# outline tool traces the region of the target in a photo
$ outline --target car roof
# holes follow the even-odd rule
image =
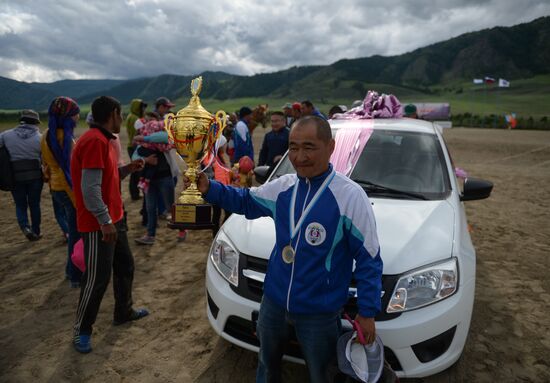
[[[348,126],[370,128],[384,130],[407,131],[430,134],[436,134],[436,128],[433,123],[422,120],[406,118],[394,119],[379,118],[379,119],[348,120],[329,120],[332,130],[335,131]]]

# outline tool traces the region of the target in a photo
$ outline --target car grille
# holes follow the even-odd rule
[[[263,282],[258,277],[266,275],[267,269],[268,261],[263,259],[240,253],[239,258],[239,282],[237,287],[231,284],[230,285],[234,292],[243,297],[259,303],[263,294]],[[399,277],[398,275],[382,275],[382,289],[385,293],[383,294],[381,303],[382,311],[376,316],[375,320],[380,321],[391,320],[401,315],[401,313],[386,313],[385,309],[387,306],[396,283]],[[356,282],[353,277],[350,287],[350,296],[347,302],[344,306],[344,311],[353,317],[357,314],[357,300],[353,292],[356,286]],[[243,270],[247,270],[248,277],[243,274]]]

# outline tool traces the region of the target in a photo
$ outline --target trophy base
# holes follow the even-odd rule
[[[212,205],[208,204],[185,204],[177,203],[172,206],[172,218],[168,224],[169,229],[188,230],[205,230],[214,228],[214,224],[212,222]]]

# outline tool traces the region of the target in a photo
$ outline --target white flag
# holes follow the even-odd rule
[[[498,86],[501,87],[510,87],[510,82],[504,79],[500,78],[499,77],[499,81]]]
[[[475,78],[474,80],[473,78],[473,83],[476,84],[482,84],[484,83],[483,79],[481,79]]]

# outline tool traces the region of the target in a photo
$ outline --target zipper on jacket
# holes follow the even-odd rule
[[[297,251],[299,244],[299,243],[301,236],[301,228],[298,233],[298,236],[294,250],[295,252],[294,260],[292,264],[291,276],[287,293],[287,311],[290,312],[290,306],[289,308],[290,299],[290,295],[292,286],[294,271],[295,264],[297,259]],[[303,214],[311,188],[311,184],[308,178],[306,178],[306,182],[308,185],[308,189],[302,208],[302,214]],[[295,212],[291,212],[292,215]]]

